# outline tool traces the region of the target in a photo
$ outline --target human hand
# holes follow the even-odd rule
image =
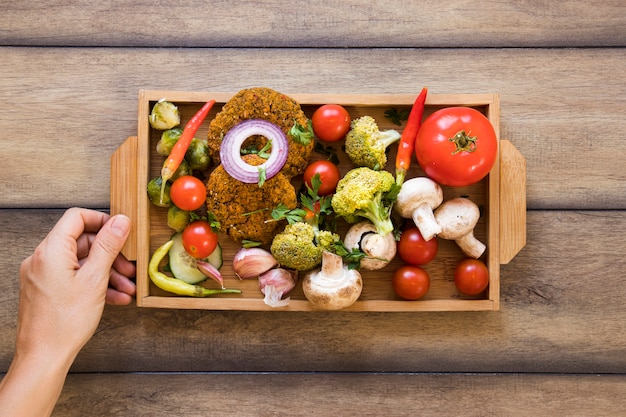
[[[40,355],[50,355],[71,362],[95,332],[103,312],[105,303],[121,305],[130,303],[135,292],[135,285],[129,278],[135,275],[135,267],[119,253],[128,236],[130,225],[129,219],[124,216],[109,217],[106,213],[84,209],[73,208],[66,211],[62,217],[30,257],[23,261],[20,269],[21,281],[20,299],[18,315],[17,352],[28,353],[34,351]]]

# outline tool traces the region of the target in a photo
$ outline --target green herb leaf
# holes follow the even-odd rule
[[[399,111],[395,108],[392,108],[384,112],[385,117],[389,120],[396,125],[401,126],[403,121],[407,121],[409,116],[410,110],[406,109]]]
[[[307,121],[307,126],[301,126],[296,121],[291,129],[290,128],[289,134],[293,139],[297,143],[305,146],[310,144],[314,140],[315,136],[313,131],[311,119]]]
[[[242,247],[247,248],[257,247],[262,245],[262,243],[260,242],[249,240],[242,240]]]
[[[320,142],[316,140],[314,147],[314,151],[323,155],[327,155],[327,160],[337,165],[339,164],[339,158],[335,149],[331,146],[326,146]]]

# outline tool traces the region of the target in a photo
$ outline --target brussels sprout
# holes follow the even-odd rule
[[[165,130],[162,134],[160,139],[156,146],[156,150],[159,155],[166,156],[170,154],[172,148],[181,136],[183,129],[179,127],[176,127],[171,129]]]
[[[149,122],[152,127],[159,130],[163,130],[170,129],[180,124],[180,115],[178,107],[172,103],[161,98],[153,107],[150,115],[149,116]]]
[[[209,154],[208,144],[207,141],[193,138],[186,153],[185,158],[189,163],[192,170],[207,170],[211,163],[211,158]]]
[[[173,228],[176,232],[180,232],[189,224],[191,216],[190,212],[181,209],[172,204],[168,210],[167,217],[167,223],[168,227]]]
[[[184,159],[183,159],[180,164],[179,166],[172,176],[171,181],[172,182],[176,179],[182,176],[187,175],[192,175],[192,170],[188,161]]]
[[[166,182],[165,191],[163,196],[163,200],[161,203],[161,189],[163,181],[160,176],[149,181],[147,188],[147,193],[150,200],[154,205],[161,207],[167,207],[171,206],[170,189],[170,184]]]

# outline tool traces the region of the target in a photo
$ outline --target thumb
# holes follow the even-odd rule
[[[88,263],[90,268],[95,271],[103,270],[108,271],[117,257],[127,239],[130,229],[130,219],[124,215],[117,215],[112,217],[105,223],[97,234],[89,252]]]

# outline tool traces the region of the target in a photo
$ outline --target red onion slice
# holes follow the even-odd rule
[[[259,170],[265,170],[265,179],[269,179],[276,175],[283,167],[288,157],[288,143],[287,138],[283,131],[276,125],[265,120],[259,119],[250,119],[241,122],[229,130],[223,138],[220,149],[220,158],[223,167],[229,175],[238,180],[245,183],[255,183],[259,182]],[[255,135],[261,135],[271,141],[271,152],[269,157],[262,165],[254,166],[246,163],[241,156],[241,148],[246,139]]]

